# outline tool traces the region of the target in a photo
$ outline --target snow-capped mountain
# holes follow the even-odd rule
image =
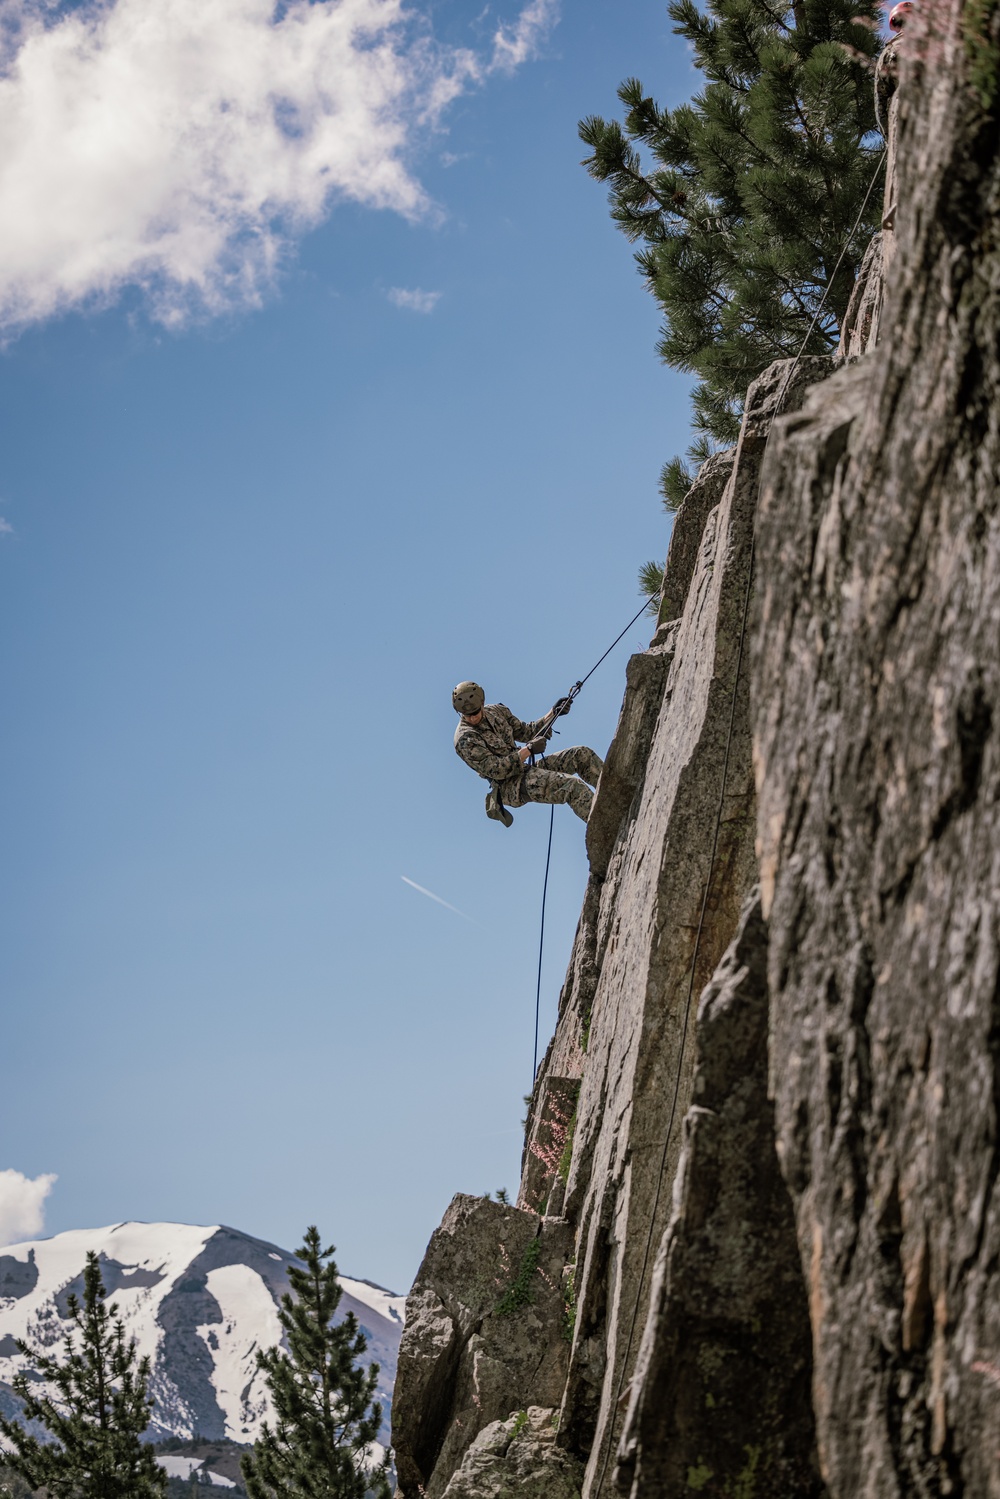
[[[266,1387],[255,1360],[256,1351],[282,1341],[276,1301],[288,1288],[288,1267],[295,1255],[225,1226],[199,1227],[181,1224],[129,1222],[101,1229],[68,1231],[50,1238],[0,1247],[0,1408],[14,1410],[9,1381],[25,1363],[14,1342],[18,1337],[41,1349],[57,1351],[68,1330],[66,1307],[70,1292],[82,1293],[82,1274],[88,1250],[99,1254],[104,1285],[140,1355],[149,1355],[152,1368],[150,1391],[155,1403],[149,1438],[227,1438],[244,1444],[254,1441],[269,1410]],[[369,1341],[365,1360],[380,1364],[378,1397],[384,1406],[384,1442],[388,1442],[388,1416],[405,1300],[366,1281],[341,1277],[343,1294],[337,1319],[353,1310]]]

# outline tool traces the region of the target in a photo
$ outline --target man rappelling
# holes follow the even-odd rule
[[[452,704],[461,717],[454,738],[456,752],[476,773],[491,784],[485,803],[487,815],[509,827],[514,822],[508,807],[519,807],[529,802],[569,804],[578,817],[587,822],[603,761],[590,747],[576,746],[550,754],[545,753],[556,719],[570,711],[574,694],[559,700],[548,714],[533,722],[520,722],[504,704],[486,704],[484,691],[478,684],[466,680],[453,689]]]

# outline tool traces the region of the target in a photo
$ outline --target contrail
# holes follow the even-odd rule
[[[443,906],[454,913],[478,926],[480,924],[437,895],[405,876],[401,876],[402,880],[417,891]]]

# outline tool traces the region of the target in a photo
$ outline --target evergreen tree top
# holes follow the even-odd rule
[[[591,151],[584,164],[596,179],[609,183],[612,217],[637,248],[636,263],[665,315],[658,350],[666,363],[700,377],[694,394],[695,458],[736,438],[747,385],[773,360],[795,353],[809,334],[805,352],[822,353],[834,349],[861,255],[880,218],[877,191],[851,234],[880,159],[870,68],[880,48],[877,0],[799,0],[793,5],[758,0],[711,0],[704,12],[691,0],[672,0],[668,10],[705,80],[699,94],[671,110],[660,107],[637,78],[627,79],[617,91],[625,112],[622,123],[591,116],[580,124],[580,135]],[[678,489],[690,478],[684,469],[673,476]],[[810,328],[825,295],[822,314]]]
[[[288,1346],[287,1354],[279,1348],[258,1352],[257,1363],[265,1373],[275,1411],[274,1429],[266,1422],[252,1454],[243,1459],[242,1468],[250,1499],[363,1499],[370,1494],[389,1499],[388,1461],[374,1462],[372,1454],[381,1424],[381,1406],[373,1400],[379,1369],[374,1363],[365,1370],[358,1365],[368,1343],[351,1311],[336,1325],[332,1322],[342,1296],[332,1245],[324,1249],[317,1228],[307,1229],[304,1243],[297,1253],[303,1264],[289,1266],[290,1292],[282,1296],[278,1314]]]
[[[24,1419],[42,1423],[52,1440],[44,1443],[31,1436],[20,1423],[0,1417],[0,1433],[4,1440],[3,1458],[32,1488],[45,1489],[55,1499],[153,1499],[166,1493],[167,1478],[150,1445],[142,1440],[154,1404],[147,1393],[150,1370],[148,1358],[137,1359],[134,1342],[126,1338],[117,1305],[106,1306],[98,1256],[90,1251],[84,1268],[82,1301],[72,1292],[67,1299],[67,1315],[72,1326],[64,1341],[62,1358],[53,1357],[18,1339],[19,1350],[31,1364],[31,1374],[22,1371],[13,1380],[13,1390],[22,1402]]]

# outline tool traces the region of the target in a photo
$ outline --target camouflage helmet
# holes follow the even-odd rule
[[[477,683],[470,681],[463,681],[456,686],[452,695],[453,705],[456,711],[465,716],[474,716],[483,708],[485,700],[484,690]]]

